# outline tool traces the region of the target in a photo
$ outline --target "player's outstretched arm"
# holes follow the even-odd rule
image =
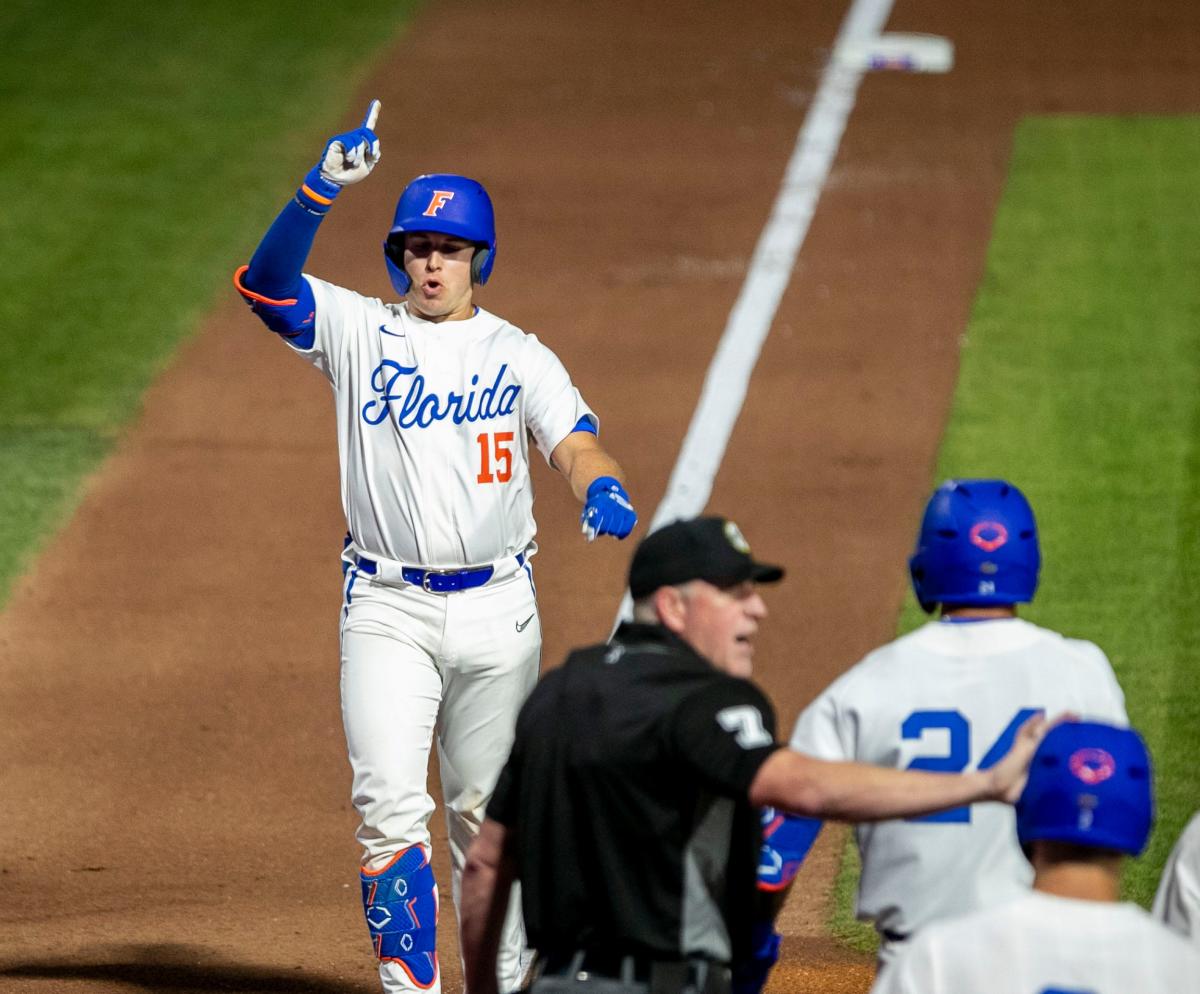
[[[809,757],[788,749],[778,749],[760,767],[750,787],[749,798],[753,804],[780,807],[805,816],[857,822],[919,816],[982,801],[1015,802],[1023,786],[1029,764],[1048,723],[1039,714],[1029,719],[1020,729],[1009,753],[990,770],[953,774],[900,770],[853,762],[830,762]]]
[[[581,520],[582,531],[590,542],[600,535],[611,535],[621,540],[629,535],[637,521],[637,514],[620,480],[622,470],[615,460],[604,451],[594,434],[586,431],[574,431],[555,448],[551,457],[552,463],[567,479],[575,496],[584,504]]]
[[[498,985],[496,967],[500,940],[515,873],[515,863],[510,834],[505,825],[486,817],[479,833],[468,850],[461,883],[461,937],[466,987],[472,994],[497,994]]]
[[[319,225],[343,186],[360,181],[368,175],[380,159],[380,143],[373,129],[378,118],[380,101],[373,100],[361,127],[329,139],[319,161],[305,177],[292,200],[288,203],[264,236],[248,265],[239,268],[234,277],[234,286],[260,318],[273,330],[293,339],[306,332],[305,319],[311,319],[312,307],[311,292],[300,276]]]

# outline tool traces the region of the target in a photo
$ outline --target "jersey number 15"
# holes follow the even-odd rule
[[[943,756],[921,756],[913,759],[905,769],[953,773],[960,773],[968,767],[971,754],[970,735],[970,723],[958,710],[919,710],[911,713],[901,724],[901,735],[904,740],[920,740],[926,730],[945,729],[949,734],[949,753]],[[978,770],[985,770],[995,765],[1011,748],[1018,730],[1028,719],[1042,710],[1037,708],[1024,708],[1019,710],[982,758],[978,766]],[[970,806],[965,806],[926,816],[907,819],[912,822],[969,823],[971,819]]]
[[[509,481],[512,476],[513,455],[511,447],[514,437],[514,432],[480,433],[476,439],[480,449],[480,470],[477,476],[477,482],[481,484],[497,482],[504,483]]]

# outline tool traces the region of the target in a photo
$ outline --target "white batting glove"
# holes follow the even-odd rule
[[[362,126],[352,131],[330,138],[318,167],[321,178],[340,187],[359,182],[371,172],[381,157],[380,141],[374,131],[381,104],[377,98],[371,102]]]

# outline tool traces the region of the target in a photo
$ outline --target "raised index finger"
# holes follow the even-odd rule
[[[377,99],[371,101],[366,116],[364,120],[363,127],[369,130],[374,130],[381,105],[381,101]]]

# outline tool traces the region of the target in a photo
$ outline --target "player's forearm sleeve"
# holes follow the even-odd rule
[[[248,266],[240,268],[234,278],[235,287],[263,322],[298,348],[309,349],[313,346],[315,303],[311,289],[302,275],[302,268],[309,253],[323,214],[312,210],[301,201],[301,194],[285,206],[262,239]]]
[[[303,266],[309,254],[323,214],[312,213],[293,199],[281,212],[264,236],[250,261],[249,268],[241,278],[245,288],[265,297],[279,300],[295,297],[299,288]]]

